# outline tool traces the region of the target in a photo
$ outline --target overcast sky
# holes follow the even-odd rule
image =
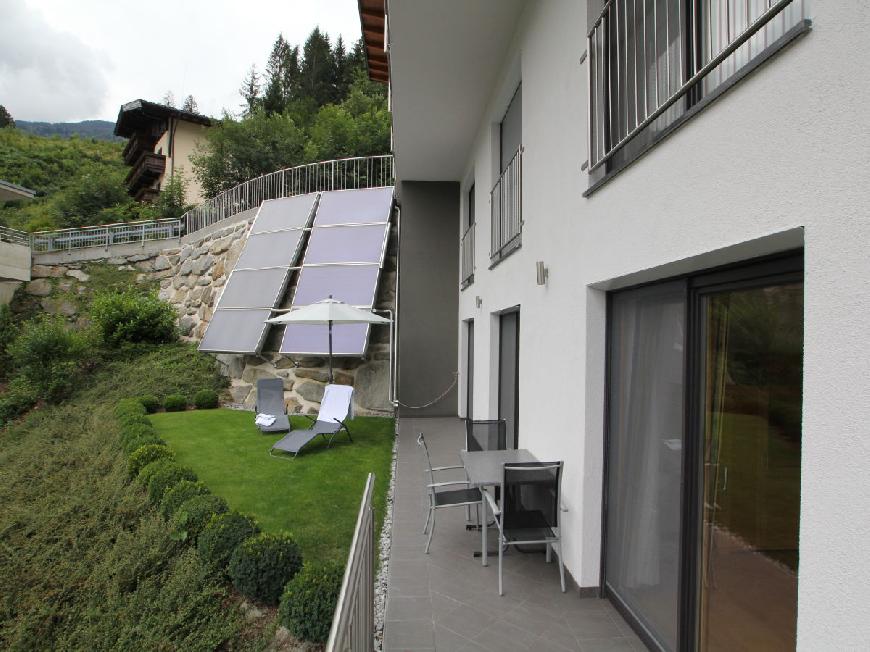
[[[61,122],[94,119],[116,120],[120,104],[139,98],[159,101],[171,89],[179,106],[186,94],[193,94],[202,113],[218,116],[224,107],[238,113],[241,99],[237,91],[252,62],[262,71],[270,48],[280,31],[291,44],[301,43],[316,25],[334,39],[341,33],[348,45],[360,37],[357,0],[93,0],[0,0],[0,101],[16,119]]]

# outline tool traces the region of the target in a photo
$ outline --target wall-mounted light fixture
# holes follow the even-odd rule
[[[549,269],[545,265],[543,261],[536,261],[536,275],[537,285],[542,286],[546,285],[548,280],[549,273]]]
[[[476,296],[475,298],[476,306],[478,309],[481,308],[482,304],[482,299],[480,296]]]

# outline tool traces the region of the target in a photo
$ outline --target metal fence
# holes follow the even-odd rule
[[[460,285],[463,289],[474,282],[475,264],[475,258],[474,254],[475,242],[475,225],[473,222],[465,232],[462,237],[460,243],[461,272]]]
[[[181,236],[182,223],[178,218],[158,220],[140,221],[76,228],[63,229],[54,231],[40,231],[29,234],[30,245],[34,253],[43,253],[74,250],[92,247],[108,247],[112,245],[136,243],[177,238]]]
[[[520,147],[502,173],[490,194],[491,204],[491,249],[490,253],[491,263],[496,263],[515,249],[520,246],[523,222],[522,215],[522,147]]]
[[[0,226],[0,241],[19,245],[30,246],[30,238],[28,233],[3,226]]]
[[[394,168],[392,155],[372,156],[347,158],[302,165],[277,171],[252,179],[227,190],[182,215],[186,233],[191,233],[221,221],[240,212],[257,207],[265,200],[287,197],[313,192],[381,187],[394,185]]]
[[[374,647],[374,605],[375,555],[374,516],[372,506],[372,498],[375,476],[370,473],[367,478],[341,589],[332,624],[330,634],[326,648],[326,652],[370,652]]]

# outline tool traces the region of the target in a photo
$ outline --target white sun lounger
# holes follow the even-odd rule
[[[316,437],[320,435],[328,439],[328,447],[342,429],[352,443],[351,436],[346,424],[347,419],[352,418],[352,404],[353,388],[349,386],[331,384],[326,386],[317,418],[308,417],[312,422],[312,428],[305,430],[296,430],[290,433],[273,445],[270,454],[276,450],[298,455],[302,448]]]

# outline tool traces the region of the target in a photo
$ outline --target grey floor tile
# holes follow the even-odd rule
[[[582,642],[588,640],[610,638],[621,638],[625,635],[607,613],[587,613],[585,614],[579,614],[568,621],[569,626],[577,639]]]
[[[434,630],[431,621],[393,621],[385,628],[384,647],[390,650],[412,650],[435,649]]]
[[[581,641],[579,650],[582,652],[637,652],[638,650],[630,639],[624,638],[607,638],[605,639],[593,639]]]
[[[386,621],[426,620],[431,622],[433,615],[432,599],[428,597],[412,597],[390,596],[387,601],[386,617]]]
[[[460,606],[443,616],[436,618],[435,624],[445,627],[462,636],[471,640],[473,639],[495,621],[494,617],[478,610],[467,604],[461,604]]]

